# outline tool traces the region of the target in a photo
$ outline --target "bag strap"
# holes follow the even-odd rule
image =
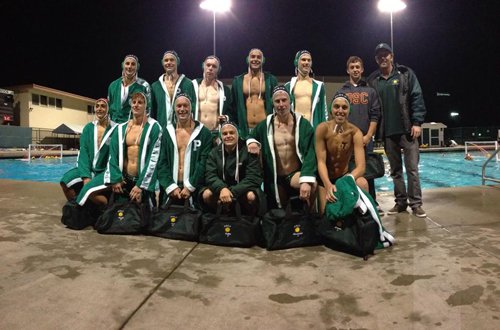
[[[288,218],[290,218],[292,211],[292,206],[291,208],[292,201],[297,201],[297,200],[301,202],[303,207],[302,211],[304,215],[309,215],[310,213],[309,207],[305,201],[301,201],[299,196],[294,196],[290,197],[287,203],[287,205],[285,209],[287,219]]]

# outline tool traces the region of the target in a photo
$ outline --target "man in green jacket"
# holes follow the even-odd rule
[[[167,50],[162,57],[162,63],[165,73],[161,75],[157,81],[152,84],[152,101],[151,116],[158,121],[162,128],[165,129],[172,120],[174,109],[174,102],[177,94],[184,93],[188,95],[195,105],[196,98],[192,82],[183,74],[178,74],[178,68],[181,62],[179,56],[175,50]]]
[[[95,119],[84,127],[80,139],[80,150],[77,161],[77,167],[72,169],[65,173],[60,182],[63,191],[68,201],[74,200],[81,190],[83,186],[90,182],[93,177],[103,172],[106,168],[109,155],[109,144],[110,138],[115,127],[115,123],[109,119],[108,110],[108,99],[101,98],[96,101],[94,108],[95,114]]]
[[[261,153],[262,157],[264,173],[264,191],[267,195],[269,207],[282,208],[291,195],[298,193],[300,199],[312,206],[315,197],[317,168],[314,146],[314,130],[310,123],[299,114],[293,113],[290,108],[290,95],[284,86],[277,86],[274,90],[272,96],[275,113],[270,115],[256,127],[247,141],[249,153]]]
[[[222,143],[212,149],[207,159],[205,175],[207,187],[201,191],[203,203],[211,209],[211,211],[215,211],[218,203],[225,204],[230,204],[234,198],[239,201],[246,213],[255,214],[258,208],[263,209],[264,198],[260,186],[262,183],[262,175],[258,156],[254,154],[249,154],[244,140],[239,139],[239,135],[236,125],[230,121],[221,125],[221,135]]]
[[[228,111],[231,101],[231,95],[230,88],[224,85],[223,82],[217,79],[221,69],[220,59],[214,55],[210,55],[202,62],[203,72],[203,77],[192,81],[197,101],[195,106],[194,115],[194,119],[199,121],[205,125],[210,131],[219,133],[219,122],[228,121]]]
[[[122,123],[127,122],[130,118],[130,96],[138,92],[144,93],[148,99],[148,104],[150,104],[151,91],[149,83],[143,79],[138,77],[138,73],[140,66],[137,56],[133,55],[126,55],[122,63],[122,77],[119,78],[111,83],[108,88],[109,113],[112,120],[117,123]]]
[[[78,203],[83,206],[89,197],[95,204],[103,206],[108,203],[107,191],[111,190],[118,194],[127,194],[131,201],[139,202],[147,202],[151,206],[155,205],[155,191],[157,176],[157,165],[159,157],[162,133],[159,124],[153,119],[149,117],[146,111],[147,105],[147,96],[141,92],[131,95],[132,119],[117,126],[112,135],[110,146],[110,155],[106,171],[93,178],[91,182],[84,187],[90,187],[82,190],[77,199]]]
[[[285,84],[285,86],[291,95],[292,101],[292,109],[303,116],[307,120],[308,120],[315,129],[320,123],[328,120],[324,83],[311,77],[312,71],[312,58],[310,52],[306,50],[303,50],[296,53],[294,61],[296,77],[292,77],[291,81]]]
[[[210,131],[201,123],[193,119],[191,99],[187,94],[182,93],[177,95],[174,104],[175,114],[174,122],[167,125],[163,140],[160,161],[159,175],[160,189],[160,201],[162,204],[171,198],[180,203],[187,199],[197,202],[197,191],[204,185],[205,177],[205,167],[206,159],[212,147],[212,139]]]
[[[273,107],[272,102],[271,95],[273,88],[277,85],[277,81],[276,77],[267,72],[263,72],[263,66],[265,62],[265,58],[263,52],[259,49],[253,48],[247,57],[248,72],[235,77],[232,84],[232,105],[230,109],[229,119],[237,124],[240,130],[240,134],[243,139],[246,139],[248,135],[259,123],[265,119],[267,115],[272,114]]]

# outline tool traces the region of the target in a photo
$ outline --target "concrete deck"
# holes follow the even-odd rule
[[[500,329],[500,188],[491,186],[430,190],[424,191],[424,206],[429,218],[419,219],[407,213],[383,217],[386,228],[397,236],[397,246],[378,252],[367,261],[321,247],[306,248],[269,252],[259,248],[245,249],[218,247],[146,236],[103,236],[91,230],[71,231],[61,225],[60,218],[63,196],[57,184],[0,180],[0,312],[0,329],[336,329],[358,328],[373,329]],[[391,195],[380,195],[379,200],[386,211],[394,204]]]

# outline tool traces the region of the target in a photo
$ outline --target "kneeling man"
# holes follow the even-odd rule
[[[316,134],[316,148],[317,166],[320,180],[319,183],[319,192],[320,212],[324,213],[326,202],[335,202],[334,192],[336,192],[335,181],[348,173],[348,163],[354,153],[355,167],[351,174],[360,188],[368,192],[368,184],[366,180],[363,176],[365,171],[365,159],[363,139],[363,135],[359,128],[348,122],[348,117],[350,109],[350,104],[347,94],[339,93],[334,96],[332,104],[330,120],[322,123],[317,127]]]
[[[197,200],[195,195],[204,184],[206,159],[212,147],[212,139],[210,131],[201,123],[193,119],[192,114],[192,105],[191,100],[187,94],[181,93],[176,96],[174,105],[175,115],[173,122],[167,125],[162,145],[159,173],[160,191],[160,203],[165,203],[168,199],[172,198],[178,203],[182,203],[187,199]]]
[[[119,194],[127,194],[131,201],[139,202],[148,202],[151,207],[156,204],[154,196],[157,175],[156,170],[159,156],[161,141],[161,128],[157,121],[149,117],[146,111],[147,103],[147,96],[142,92],[137,92],[131,96],[130,106],[131,104],[132,117],[129,121],[117,126],[111,138],[109,161],[105,172],[97,176],[87,185],[89,189],[83,189],[77,199],[78,204],[83,205],[89,197],[95,203],[104,207],[108,202],[106,191],[110,186],[113,192]]]
[[[310,123],[301,115],[291,111],[290,95],[284,86],[277,86],[273,91],[272,97],[274,113],[267,116],[265,120],[258,124],[247,141],[249,153],[262,153],[262,157],[264,173],[264,191],[267,195],[269,207],[283,208],[290,196],[298,193],[300,199],[312,206],[316,189],[316,174],[317,170],[316,157],[314,150],[314,130]]]
[[[207,186],[202,193],[202,199],[204,204],[214,211],[218,203],[223,204],[230,204],[233,198],[238,200],[243,208],[243,211],[248,214],[255,214],[264,201],[262,198],[263,195],[260,189],[262,182],[262,175],[258,156],[255,154],[249,154],[245,142],[240,139],[236,125],[231,122],[222,124],[221,133],[222,144],[219,145],[212,149],[207,159],[205,177]]]

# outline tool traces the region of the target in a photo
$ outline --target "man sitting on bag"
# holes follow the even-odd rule
[[[350,104],[347,94],[339,93],[334,96],[332,104],[331,111],[330,120],[322,123],[317,127],[316,134],[316,149],[317,165],[319,177],[319,192],[320,212],[324,213],[326,202],[335,202],[336,198],[334,194],[336,192],[335,181],[349,173],[348,170],[349,161],[354,153],[354,155],[356,165],[350,174],[354,177],[357,185],[368,192],[368,184],[363,175],[365,171],[365,157],[363,139],[363,135],[359,128],[348,122],[348,117],[350,109]]]
[[[272,208],[283,208],[290,196],[299,194],[299,198],[312,206],[315,197],[317,168],[314,147],[314,130],[310,123],[300,115],[291,111],[290,96],[287,90],[282,86],[277,86],[273,91],[272,97],[274,109],[274,113],[267,116],[266,120],[259,123],[251,134],[247,142],[249,152],[256,154],[262,153],[262,157],[264,173],[264,191],[267,195],[268,205]]]
[[[255,214],[264,201],[262,192],[259,187],[262,183],[262,175],[258,156],[254,154],[249,154],[245,142],[239,138],[238,130],[235,124],[230,121],[221,125],[221,135],[222,143],[211,150],[207,160],[205,175],[207,187],[201,192],[203,204],[215,211],[218,203],[227,205],[231,203],[233,198],[238,200],[243,208],[244,212],[250,214]]]
[[[159,156],[161,141],[161,128],[157,121],[149,117],[146,111],[147,103],[147,96],[141,92],[136,92],[131,97],[130,106],[131,104],[132,119],[117,126],[111,138],[109,161],[105,172],[93,179],[89,184],[91,188],[84,194],[83,189],[78,198],[79,205],[83,205],[88,197],[95,203],[104,206],[109,202],[105,192],[110,186],[113,192],[119,194],[127,194],[130,199],[139,203],[143,201],[143,197],[147,197],[151,207],[155,204],[154,194],[156,183],[156,167]]]
[[[193,202],[198,199],[194,196],[204,183],[206,159],[212,147],[212,137],[210,131],[201,123],[193,119],[192,114],[192,107],[191,100],[187,94],[181,93],[176,96],[174,105],[175,113],[175,117],[172,123],[168,123],[166,129],[163,140],[160,161],[159,175],[160,189],[160,204],[166,203],[167,199],[172,198],[179,203],[183,204],[185,200],[193,197]]]

